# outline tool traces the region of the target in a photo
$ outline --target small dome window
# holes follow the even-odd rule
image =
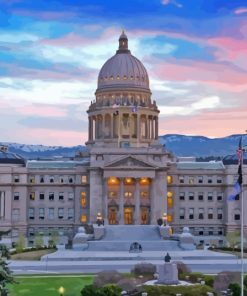
[[[117,80],[121,79],[120,78],[119,74],[118,76],[117,74]]]
[[[136,79],[139,80],[139,76],[136,76]]]
[[[123,79],[126,80],[127,78],[126,74],[125,76],[124,74]]]
[[[132,80],[135,78],[132,76],[129,78]]]
[[[110,79],[113,80],[115,78],[112,76],[110,76]]]

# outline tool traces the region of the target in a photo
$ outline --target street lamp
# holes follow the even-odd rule
[[[166,226],[167,224],[167,213],[164,213],[162,218],[163,220],[163,225]]]
[[[61,286],[58,290],[58,291],[60,295],[60,296],[64,296],[64,294],[65,290],[63,286]]]
[[[98,212],[96,220],[97,225],[99,226],[103,224],[103,218],[100,212]]]

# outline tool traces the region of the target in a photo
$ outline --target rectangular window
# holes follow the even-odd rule
[[[234,220],[240,220],[240,214],[239,213],[235,213],[234,216]]]
[[[212,182],[212,177],[208,177],[208,184],[211,184]]]
[[[87,182],[87,176],[86,175],[82,175],[81,178],[81,183],[83,184],[87,184],[88,180]]]
[[[73,183],[74,181],[73,177],[70,176],[68,179],[69,181],[69,183]]]
[[[35,176],[30,176],[29,178],[29,182],[33,184],[35,183]]]
[[[49,195],[49,199],[50,201],[54,201],[54,192],[50,192]]]
[[[219,228],[218,231],[218,235],[223,235],[223,228]]]
[[[142,199],[143,198],[148,198],[149,197],[149,193],[146,191],[141,191],[140,195]]]
[[[54,176],[50,176],[49,179],[49,181],[50,183],[54,183]]]
[[[200,235],[204,235],[204,228],[200,227],[202,228],[199,228],[198,234]],[[203,243],[204,243],[204,242],[203,241]]]
[[[208,201],[213,201],[213,194],[214,193],[210,192],[208,194]]]
[[[82,191],[84,192],[81,192],[81,204],[82,208],[86,208],[87,206],[87,196],[86,192]]]
[[[74,198],[74,193],[73,192],[69,192],[68,194],[68,198],[69,200],[73,200]]]
[[[64,208],[58,208],[58,217],[59,219],[63,219],[64,217]]]
[[[199,192],[198,195],[198,199],[199,201],[203,201],[204,200],[204,196],[203,192]]]
[[[189,177],[189,184],[194,184],[194,177],[190,176]]]
[[[179,195],[179,199],[182,201],[186,200],[185,199],[185,193],[184,192],[180,192]]]
[[[63,192],[59,192],[59,199],[60,201],[64,200],[64,193]]]
[[[213,219],[213,208],[209,208],[208,211],[208,219]]]
[[[190,220],[194,219],[194,208],[189,208],[189,219],[192,219]]]
[[[217,201],[222,201],[223,199],[223,193],[217,193]]]
[[[108,197],[111,198],[116,198],[117,196],[117,192],[113,191],[109,191],[108,193]]]
[[[54,208],[48,208],[48,219],[53,220],[54,218]]]
[[[40,183],[44,183],[44,176],[40,176]]]
[[[218,208],[217,211],[217,219],[222,220],[223,218],[223,209],[222,208]]]
[[[29,208],[28,211],[28,218],[30,219],[34,219],[34,208]]]
[[[203,182],[203,176],[198,176],[198,183],[202,184]]]
[[[12,221],[17,222],[20,220],[20,209],[13,209],[12,212]]]
[[[213,227],[210,227],[208,233],[208,235],[213,235]]]
[[[14,175],[14,183],[19,183],[20,182],[20,178],[19,175]]]
[[[14,201],[18,201],[20,197],[20,196],[19,192],[14,192],[14,196],[13,197]]]
[[[5,193],[4,191],[0,191],[0,219],[4,218],[5,216]]]
[[[43,208],[39,208],[39,219],[43,220],[45,217],[45,209]]]
[[[133,195],[133,193],[131,192],[124,192],[124,196],[127,198],[131,198]]]
[[[194,200],[194,193],[190,192],[189,193],[189,199],[190,201]]]
[[[180,220],[184,220],[185,218],[185,209],[184,208],[180,208],[179,213],[179,218]]]
[[[218,175],[217,179],[217,183],[220,184],[222,183],[222,177],[219,177]]]
[[[44,200],[45,196],[45,193],[41,192],[40,194],[39,192],[39,198],[40,200]]]
[[[184,183],[184,176],[179,176],[179,183]]]
[[[64,177],[62,176],[61,175],[59,179],[60,183],[64,183]]]
[[[33,227],[29,227],[28,230],[28,235],[29,237],[32,236],[30,237],[34,236],[35,232],[34,233],[34,228]]]
[[[199,212],[198,219],[204,219],[204,208],[199,208]]]
[[[31,192],[30,195],[30,200],[35,200],[35,192]]]
[[[68,208],[68,218],[69,220],[73,220],[74,218],[74,208]]]

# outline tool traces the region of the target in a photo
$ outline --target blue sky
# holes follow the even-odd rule
[[[97,75],[104,62],[114,54],[117,48],[119,36],[123,27],[129,39],[129,46],[132,53],[143,62],[149,73],[152,93],[160,108],[160,134],[172,133],[197,134],[214,137],[243,132],[247,126],[247,105],[246,101],[247,87],[247,1],[158,0],[152,1],[129,0],[125,1],[75,1],[42,1],[0,0],[0,127],[1,141],[53,145],[68,145],[83,144],[87,139],[87,116],[86,111],[97,87]]]

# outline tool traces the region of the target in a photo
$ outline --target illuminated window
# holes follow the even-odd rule
[[[117,196],[117,192],[113,191],[111,191],[108,193],[108,197],[111,198],[116,198]]]
[[[30,176],[29,180],[31,184],[32,183],[35,183],[35,176]]]
[[[173,177],[168,175],[167,178],[167,182],[168,184],[172,184],[173,180]]]
[[[82,191],[84,192],[81,192],[81,204],[82,208],[86,208],[87,204],[86,192]]]
[[[173,216],[170,214],[167,215],[167,220],[168,222],[172,222],[173,220]]]
[[[125,74],[123,78],[125,81],[127,78],[127,76]]]
[[[87,218],[86,215],[81,215],[81,218],[80,219],[82,223],[86,223],[87,222]]]
[[[125,197],[129,198],[133,196],[133,193],[131,192],[125,192],[124,195]]]
[[[117,80],[121,79],[120,78],[119,74],[118,76],[117,74]]]
[[[148,198],[149,197],[149,193],[146,191],[141,191],[140,196],[143,198]]]
[[[35,200],[35,192],[31,192],[30,195],[30,200]]]
[[[168,198],[172,198],[173,197],[173,193],[169,191],[168,190],[167,195]]]
[[[88,176],[85,175],[81,176],[81,182],[82,184],[86,184],[87,182],[87,177]]]
[[[145,177],[141,178],[140,179],[140,184],[143,185],[149,185],[150,183],[150,179]]]
[[[134,182],[133,178],[125,178],[124,181],[125,186],[126,185],[130,185],[134,184]]]
[[[173,205],[173,198],[171,197],[170,196],[167,200],[167,205],[168,207],[172,207]]]

